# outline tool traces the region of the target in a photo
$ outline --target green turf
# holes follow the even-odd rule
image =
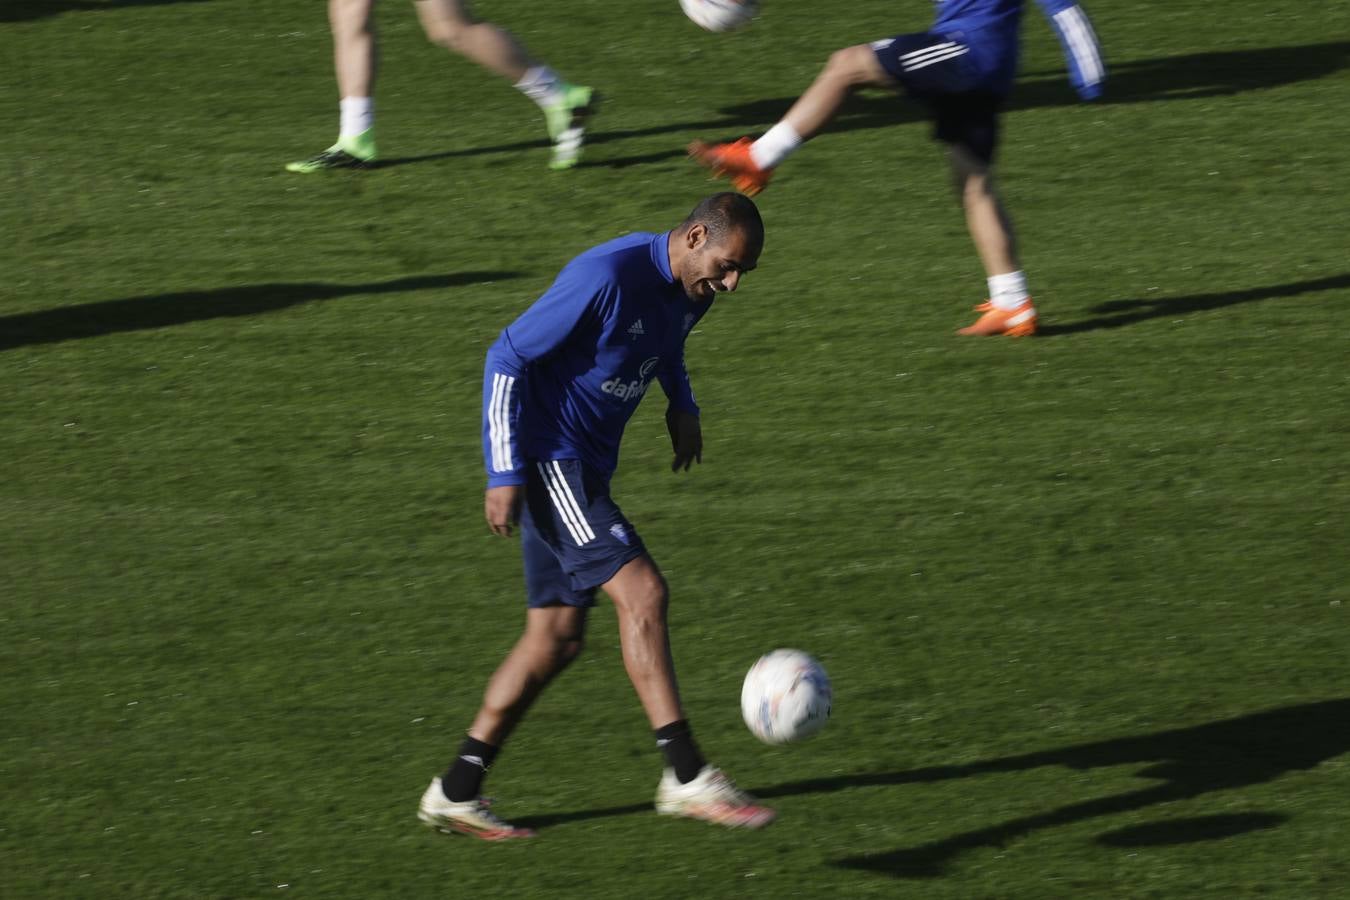
[[[955,339],[983,285],[926,125],[903,102],[866,96],[783,168],[761,203],[770,235],[760,268],[703,323],[688,348],[709,446],[697,471],[672,477],[658,398],[631,425],[615,492],[668,574],[681,684],[702,744],[739,781],[779,805],[781,821],[753,835],[660,819],[649,810],[660,762],[620,663],[612,610],[597,610],[587,654],[538,705],[489,781],[503,812],[543,829],[529,845],[491,846],[432,835],[413,819],[417,795],[446,762],[522,616],[517,550],[481,524],[480,385],[484,349],[573,253],[626,230],[667,228],[712,187],[682,156],[689,139],[732,137],[771,125],[832,49],[927,24],[927,3],[772,1],[744,34],[708,36],[684,22],[674,1],[477,4],[571,78],[608,96],[583,167],[549,173],[542,115],[502,83],[425,43],[406,4],[381,5],[380,170],[304,177],[282,168],[331,144],[337,113],[323,3],[9,0],[0,9],[5,185],[0,191],[0,798],[0,897],[906,897],[1344,897],[1350,761],[1346,317],[1350,309],[1345,176],[1350,160],[1350,10],[1295,2],[1089,2],[1113,72],[1107,103],[1077,104],[1049,28],[1029,11],[1023,81],[1007,123],[1001,174],[1047,334],[1029,341]],[[835,721],[813,743],[769,750],[739,725],[738,681],[757,654],[778,645],[806,647],[836,681]]]

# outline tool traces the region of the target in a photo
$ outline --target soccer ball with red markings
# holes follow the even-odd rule
[[[749,670],[743,684],[741,702],[743,718],[750,731],[764,743],[782,744],[801,740],[814,734],[824,727],[831,714],[832,688],[829,677],[822,666],[810,655],[796,649],[778,649],[762,656]]]
[[[700,27],[712,32],[726,32],[745,27],[758,12],[759,0],[680,0],[681,6],[687,17]]]

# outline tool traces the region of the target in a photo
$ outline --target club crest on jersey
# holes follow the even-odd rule
[[[627,330],[627,332],[634,341],[638,336],[645,335],[645,330],[641,319],[639,317]]]
[[[610,379],[602,383],[601,390],[619,399],[635,401],[643,396],[649,385],[649,376],[655,371],[660,361],[660,357],[652,357],[644,361],[639,369],[639,378],[629,381],[618,378]]]

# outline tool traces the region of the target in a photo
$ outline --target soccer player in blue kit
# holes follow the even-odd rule
[[[491,531],[507,537],[519,523],[528,602],[524,633],[491,678],[458,756],[443,777],[434,778],[421,799],[418,818],[439,830],[493,840],[531,836],[497,817],[480,796],[482,781],[502,745],[537,696],[581,651],[588,610],[602,588],[616,606],[624,664],[667,762],[656,796],[656,811],[736,827],[758,828],[771,822],[775,813],[738,789],[723,772],[705,763],[680,702],[666,623],[667,585],[639,536],[608,492],[624,427],[654,379],[670,401],[665,415],[674,448],[673,471],[701,462],[702,438],[699,415],[683,360],[685,338],[721,292],[735,291],[742,276],[755,267],[763,245],[763,223],[754,203],[730,191],[707,198],[675,229],[660,234],[636,233],[601,244],[570,261],[544,295],[503,331],[486,355],[483,402],[483,441],[488,478],[484,510]]]
[[[947,147],[954,183],[965,213],[968,228],[986,273],[989,300],[975,308],[982,316],[960,334],[1024,336],[1036,333],[1037,316],[1018,257],[1012,224],[994,189],[992,167],[998,140],[999,114],[1012,88],[1018,62],[1019,29],[1024,0],[936,0],[937,18],[929,30],[853,46],[834,53],[821,73],[780,122],[758,139],[714,145],[694,141],[689,154],[718,174],[729,176],[735,187],[753,197],[766,186],[775,167],[834,118],[849,94],[861,86],[899,87],[926,106],[935,126],[935,137]],[[1082,8],[1072,0],[1036,0],[1056,30],[1069,63],[1071,81],[1084,100],[1099,97],[1105,72],[1093,30]]]

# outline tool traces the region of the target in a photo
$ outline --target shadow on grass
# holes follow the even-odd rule
[[[1158,780],[1160,784],[1113,796],[1072,803],[914,847],[838,860],[833,865],[903,878],[929,878],[943,876],[948,865],[967,850],[996,847],[1041,830],[1271,781],[1289,772],[1310,769],[1327,760],[1350,752],[1350,698],[1282,708],[1197,726],[985,761],[963,766],[946,766],[805,780],[758,788],[752,792],[765,799],[867,788],[922,784],[1053,766],[1077,770],[1143,764],[1137,777]],[[1109,832],[1097,838],[1102,845],[1117,847],[1171,845],[1223,839],[1281,825],[1289,818],[1281,813],[1255,811],[1246,813],[1176,819]],[[517,823],[537,828],[591,819],[650,812],[651,803],[530,817]]]
[[[1158,785],[1127,793],[1070,804],[910,848],[840,860],[835,865],[899,877],[920,878],[941,876],[949,862],[968,850],[1002,845],[1036,831],[1271,781],[1290,771],[1311,769],[1326,760],[1350,752],[1350,698],[1283,708],[1199,726],[977,763],[968,766],[877,776],[849,777],[782,786],[763,795],[807,793],[869,785],[927,781],[1056,766],[1078,770],[1146,763],[1137,776],[1161,781]],[[1110,845],[1176,844],[1218,839],[1280,824],[1287,818],[1277,813],[1253,812],[1244,815],[1173,820],[1103,836],[1099,842]]]
[[[349,285],[322,283],[274,283],[123,298],[0,317],[0,350],[99,336],[114,333],[165,327],[208,319],[256,315],[296,305],[354,295],[364,295],[444,288],[520,277],[516,272],[479,271],[440,275],[411,276],[387,281]]]
[[[1155,318],[1177,316],[1263,300],[1297,296],[1303,294],[1345,289],[1350,289],[1350,273],[1286,284],[1237,291],[1152,299],[1129,299],[1109,301],[1095,306],[1090,311],[1096,316],[1081,321],[1062,324],[1045,324],[1037,330],[1037,337],[1064,335],[1096,330],[1122,327]]]
[[[207,0],[5,0],[0,5],[0,23],[11,22],[31,21],[70,12],[106,11],[132,7],[167,5],[188,2],[194,3],[207,2]]]
[[[1152,102],[1219,97],[1320,78],[1350,65],[1350,40],[1309,45],[1207,53],[1111,63],[1103,105]],[[710,139],[728,139],[767,127],[781,117],[796,99],[796,95],[748,102],[721,108],[716,117],[633,129],[595,132],[586,138],[591,148],[631,139],[675,132]],[[853,95],[825,131],[844,132],[920,122],[927,119],[921,107],[887,93]],[[1010,111],[1079,104],[1063,73],[1040,72],[1029,75],[1015,88],[1009,106]],[[550,145],[544,140],[532,140],[383,160],[379,168],[434,160],[542,149]],[[584,161],[580,166],[622,168],[684,156],[683,140],[680,145],[661,152]]]

